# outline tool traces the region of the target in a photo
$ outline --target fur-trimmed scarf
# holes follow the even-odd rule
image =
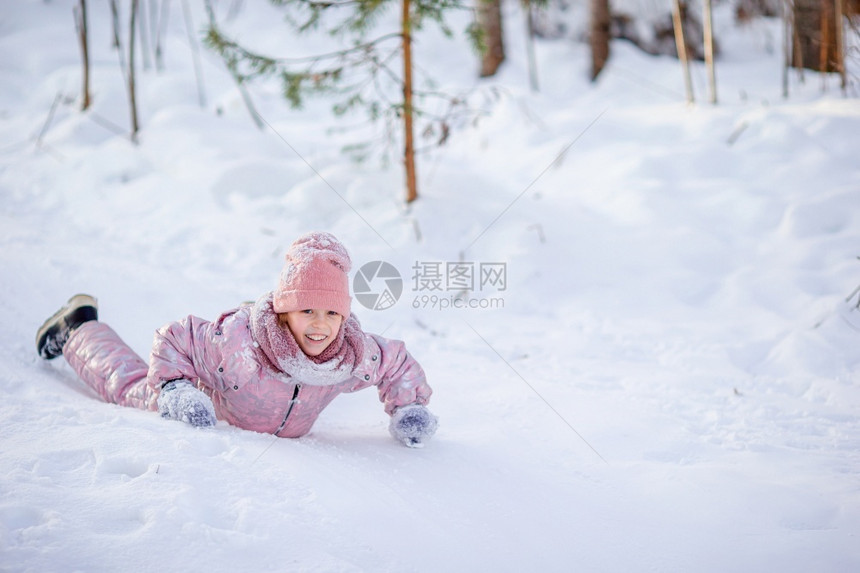
[[[353,314],[344,318],[336,338],[320,355],[313,357],[307,355],[302,351],[289,328],[281,325],[273,308],[273,294],[269,293],[260,298],[251,308],[250,323],[252,336],[259,346],[265,359],[264,364],[277,375],[286,375],[291,379],[284,382],[321,386],[335,385],[349,379],[363,358],[364,342],[364,334],[357,319]]]

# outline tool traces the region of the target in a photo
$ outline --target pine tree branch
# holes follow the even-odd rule
[[[340,50],[311,56],[299,57],[274,57],[264,56],[241,46],[234,41],[229,39],[213,26],[210,26],[207,36],[207,44],[220,52],[227,49],[237,52],[241,57],[256,61],[274,64],[298,64],[306,62],[313,63],[328,60],[342,58],[348,55],[369,50],[388,40],[402,37],[401,33],[389,33],[368,41]]]

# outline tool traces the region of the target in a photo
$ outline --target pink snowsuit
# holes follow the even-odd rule
[[[188,379],[212,399],[218,418],[238,427],[284,437],[297,437],[307,434],[323,409],[339,394],[376,386],[389,416],[399,407],[414,404],[426,405],[432,392],[421,367],[406,350],[402,342],[364,333],[354,315],[344,320],[337,337],[320,357],[310,358],[302,352],[289,330],[279,325],[270,294],[253,303],[225,312],[214,323],[192,316],[164,326],[156,332],[149,366],[106,324],[95,321],[85,323],[72,333],[63,350],[65,358],[81,378],[107,402],[155,411],[159,391],[167,380]]]

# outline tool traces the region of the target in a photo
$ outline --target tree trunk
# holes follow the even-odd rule
[[[134,56],[135,52],[135,36],[136,16],[139,6],[138,0],[132,0],[129,27],[129,40],[128,79],[128,87],[131,118],[131,138],[133,142],[137,143],[137,134],[139,129],[136,99],[135,72]]]
[[[839,70],[838,38],[836,28],[836,13],[834,0],[795,0],[793,11],[796,40],[793,61],[795,66],[825,72],[835,72]]]
[[[402,9],[402,36],[404,72],[403,79],[403,90],[404,138],[405,142],[404,151],[404,158],[406,177],[406,185],[407,189],[406,198],[407,203],[410,203],[418,198],[414,151],[413,104],[412,78],[411,33],[411,0],[403,0]]]
[[[845,49],[843,33],[843,4],[841,0],[835,1],[836,39],[837,44],[836,49],[838,57],[837,65],[841,80],[840,85],[844,93],[847,86],[847,76],[845,64]]]
[[[203,78],[203,71],[199,48],[195,34],[190,7],[187,0],[182,0],[183,15],[185,23],[188,40],[191,50],[193,60],[195,76],[197,81],[198,101],[201,108],[206,108],[206,96]],[[207,10],[210,4],[207,3]]]
[[[152,22],[152,29],[154,49],[154,58],[156,71],[160,72],[164,70],[163,53],[163,47],[162,43],[164,34],[168,20],[169,12],[169,0],[161,0],[161,8],[159,9],[158,4],[156,0],[152,0],[150,21]]]
[[[595,81],[607,62],[609,57],[609,49],[611,32],[610,28],[611,24],[609,0],[590,0],[590,41],[592,61],[590,80]]]
[[[120,23],[119,8],[117,4],[117,0],[110,0],[110,6],[112,18],[113,47],[117,50],[121,69],[124,74],[126,74],[126,65],[124,57],[120,35]]]
[[[711,0],[704,0],[704,15],[703,20],[704,42],[705,59],[709,80],[709,95],[710,103],[717,104],[717,94],[716,79],[714,57],[714,47],[712,17],[712,4]]]
[[[790,12],[787,7],[787,3],[783,0],[782,9],[782,16],[783,20],[782,24],[783,34],[783,60],[782,78],[783,98],[789,97],[788,82],[789,69],[791,66],[792,29]]]
[[[147,71],[151,68],[151,63],[149,43],[149,26],[147,18],[147,11],[145,5],[137,7],[139,11],[136,17],[138,25],[138,30],[141,48],[141,54],[143,58],[143,70]]]
[[[533,92],[539,92],[539,86],[537,70],[537,63],[535,53],[535,47],[534,8],[531,0],[525,0],[526,20],[526,29],[527,35],[526,39],[527,45],[527,53],[530,85]]]
[[[90,106],[91,102],[89,84],[89,72],[88,39],[87,19],[86,0],[79,0],[79,7],[75,12],[77,28],[79,39],[82,58],[82,110],[87,110]]]
[[[505,58],[503,39],[502,20],[500,0],[478,0],[478,8],[477,13],[478,23],[484,35],[486,49],[482,57],[480,77],[488,77],[494,75]]]
[[[684,77],[686,91],[687,103],[694,103],[694,96],[691,76],[687,54],[687,51],[683,28],[683,21],[680,0],[674,0],[673,5],[673,20],[676,46]]]

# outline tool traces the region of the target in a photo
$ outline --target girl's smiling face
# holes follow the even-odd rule
[[[336,339],[344,317],[337,312],[318,309],[308,309],[299,311],[292,311],[278,315],[279,322],[290,330],[302,351],[309,356],[318,356]]]

